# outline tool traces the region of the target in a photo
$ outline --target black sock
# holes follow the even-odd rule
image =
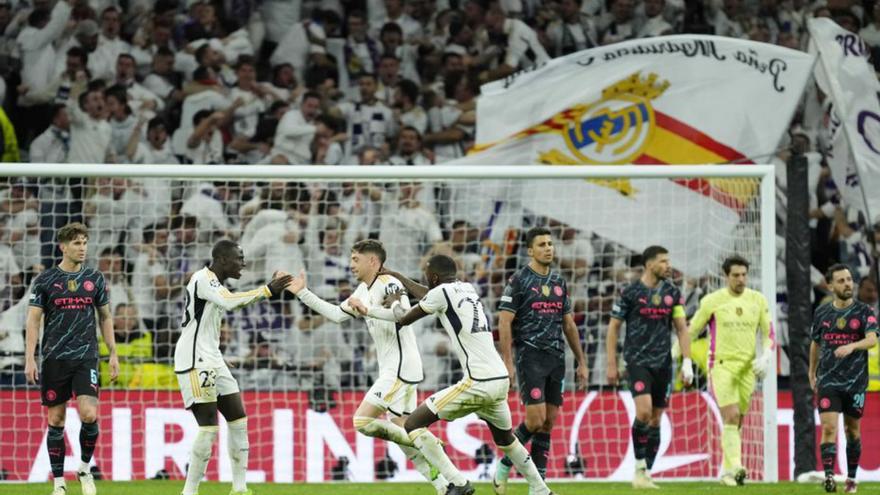
[[[826,476],[833,475],[837,452],[837,447],[835,443],[822,443],[820,446],[821,457],[824,470]]]
[[[646,463],[649,470],[653,467],[659,448],[661,441],[661,431],[659,426],[657,427],[649,426],[648,433],[647,451],[646,458]]]
[[[62,479],[64,475],[64,460],[66,452],[66,446],[64,436],[64,426],[58,427],[49,425],[48,429],[47,440],[47,448],[52,472],[55,479]]]
[[[647,458],[648,447],[649,425],[639,420],[634,420],[632,427],[632,439],[634,447],[634,453],[636,461],[642,460]]]
[[[532,439],[530,453],[533,461],[543,480],[546,476],[548,458],[551,442],[551,437],[549,433],[539,432],[540,433],[535,433]]]
[[[99,433],[99,428],[96,420],[94,423],[82,423],[79,440],[81,449],[81,460],[85,463],[89,463],[93,455]]]
[[[534,433],[530,432],[523,421],[516,429],[514,432],[515,435],[521,444],[526,445],[531,439]],[[501,461],[505,466],[509,467],[513,467],[513,463],[506,455]]]
[[[856,477],[858,467],[861,453],[861,443],[860,439],[854,439],[850,440],[848,439],[846,447],[847,467],[847,477],[854,480]]]

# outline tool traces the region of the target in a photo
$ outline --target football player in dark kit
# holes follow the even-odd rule
[[[612,310],[606,341],[608,382],[614,386],[618,380],[617,342],[621,323],[626,323],[626,336],[623,350],[627,368],[628,379],[636,410],[632,431],[636,468],[632,484],[634,488],[658,488],[649,476],[660,445],[660,424],[664,410],[667,406],[673,383],[670,333],[675,328],[683,355],[682,376],[684,383],[689,385],[694,378],[690,354],[690,340],[682,295],[668,279],[671,273],[668,250],[661,246],[649,246],[641,253],[645,270],[640,278],[622,288]]]
[[[868,350],[877,345],[878,321],[871,307],[853,299],[854,285],[850,269],[844,264],[835,264],[827,270],[826,279],[833,293],[833,300],[820,306],[815,313],[812,321],[809,380],[818,397],[818,405],[822,427],[821,456],[825,474],[824,488],[826,492],[835,492],[834,466],[837,458],[836,436],[839,414],[843,413],[846,439],[847,477],[844,493],[857,493],[856,475],[861,451],[860,419],[863,414],[868,378]]]
[[[40,382],[42,404],[48,408],[48,423],[47,446],[54,482],[53,495],[67,494],[64,479],[65,440],[64,435],[66,405],[73,393],[76,397],[81,424],[80,436],[81,460],[78,475],[84,495],[95,495],[96,488],[88,465],[94,452],[99,432],[97,420],[98,390],[98,344],[96,334],[96,310],[104,340],[110,352],[109,365],[112,381],[118,377],[119,367],[114,338],[113,321],[103,275],[95,269],[84,266],[88,244],[88,230],[82,223],[71,223],[58,230],[57,239],[63,256],[60,264],[43,272],[35,278],[32,289],[26,327],[26,361],[25,374],[30,383]],[[41,345],[42,367],[38,374],[35,356],[41,324],[44,330]]]
[[[579,388],[586,388],[588,377],[586,360],[572,314],[572,308],[566,282],[559,272],[550,269],[555,255],[551,232],[541,226],[527,231],[526,242],[530,262],[510,278],[501,298],[498,320],[500,350],[509,375],[511,387],[518,382],[521,399],[526,409],[525,420],[514,432],[523,445],[531,440],[531,456],[541,475],[545,477],[552,429],[563,400],[565,365],[564,336],[577,361],[576,380]],[[505,457],[499,463],[493,481],[496,494],[505,494],[512,461]],[[516,344],[516,375],[514,369],[512,343]]]

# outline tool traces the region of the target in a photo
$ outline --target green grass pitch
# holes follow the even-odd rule
[[[396,483],[379,483],[370,484],[356,483],[326,484],[253,484],[248,487],[257,495],[434,495],[434,490],[426,484]],[[661,489],[653,492],[662,495],[692,495],[715,494],[746,495],[799,495],[803,494],[820,495],[825,493],[819,484],[812,485],[791,483],[769,484],[751,484],[744,487],[723,487],[713,482],[694,482],[690,483],[660,483]],[[98,495],[179,495],[183,486],[182,481],[138,481],[134,482],[98,482]],[[627,483],[551,483],[551,487],[560,495],[590,495],[646,493],[632,490]],[[50,495],[52,488],[50,483],[33,484],[0,484],[0,495]],[[228,495],[230,488],[228,483],[208,483],[201,484],[199,495]],[[859,485],[859,493],[880,495],[880,483],[865,483]],[[527,485],[515,483],[508,492],[512,495],[527,495]],[[488,484],[476,484],[476,495],[493,495],[492,487]],[[68,495],[81,495],[78,482],[67,480]],[[841,486],[838,493],[843,492]]]

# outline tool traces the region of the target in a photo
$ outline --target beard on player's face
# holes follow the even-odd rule
[[[837,288],[836,287],[833,291],[836,298],[843,301],[848,300],[852,298],[854,292],[852,287],[845,287],[841,289]]]

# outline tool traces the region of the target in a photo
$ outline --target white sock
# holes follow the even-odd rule
[[[61,478],[54,478],[54,487],[56,488],[60,487],[64,487],[66,488],[65,480],[62,476]]]
[[[353,424],[357,431],[367,436],[388,440],[403,446],[412,446],[412,443],[404,428],[385,419],[362,416],[355,416],[353,419]]]
[[[78,472],[87,474],[91,472],[90,469],[89,463],[81,461],[78,470]]]
[[[200,426],[191,451],[189,466],[186,475],[186,480],[182,495],[193,495],[197,492],[199,484],[204,475],[211,456],[213,444],[219,430],[219,426]]]
[[[415,446],[422,454],[428,462],[439,470],[444,477],[455,486],[462,486],[466,484],[467,480],[451,462],[443,450],[441,443],[431,432],[424,428],[420,428],[411,432],[410,436]]]
[[[248,465],[249,453],[249,442],[247,434],[247,416],[228,423],[229,438],[228,439],[228,450],[232,468],[232,491],[244,491],[247,489],[246,484],[246,474]]]
[[[437,477],[432,479],[432,466],[422,454],[419,450],[414,447],[404,446],[399,446],[408,459],[412,461],[417,471],[437,489],[445,489],[449,483],[441,473]]]
[[[518,440],[514,439],[513,443],[508,446],[498,446],[512,462],[517,471],[527,479],[530,489],[529,493],[536,495],[543,495],[551,493],[549,489],[540,475],[528,452]]]

